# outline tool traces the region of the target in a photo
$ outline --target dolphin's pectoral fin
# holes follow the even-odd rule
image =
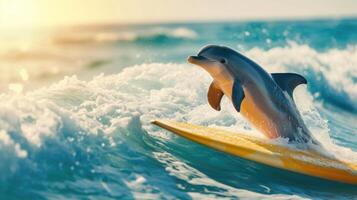
[[[293,91],[295,88],[297,86],[301,84],[307,84],[307,80],[301,75],[293,73],[273,73],[271,74],[276,83],[278,84],[281,89],[285,91],[289,94],[292,99],[293,97]]]
[[[235,80],[234,83],[232,93],[232,101],[235,108],[239,113],[240,111],[240,107],[242,102],[244,98],[245,97],[243,88],[239,81]]]
[[[208,96],[208,101],[212,108],[213,108],[218,111],[222,110],[221,109],[220,104],[222,98],[224,94],[220,88],[214,83],[216,82],[212,82],[209,88],[207,96]]]

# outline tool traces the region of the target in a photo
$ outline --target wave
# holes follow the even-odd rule
[[[158,43],[172,41],[188,40],[192,40],[197,37],[197,33],[190,29],[183,27],[171,29],[167,28],[153,28],[148,30],[138,31],[140,30],[134,31],[110,32],[79,33],[75,34],[73,33],[69,33],[54,37],[53,42],[56,44],[62,45],[69,44],[73,45],[78,44],[102,44],[118,42],[147,42]]]
[[[324,52],[319,52],[307,45],[299,45],[294,42],[290,42],[289,46],[277,47],[267,50],[263,50],[259,48],[254,48],[246,51],[247,56],[248,56],[255,60],[262,66],[271,72],[296,72],[305,76],[308,80],[308,87],[317,98],[327,103],[331,103],[352,112],[357,112],[357,46],[350,46],[345,49],[330,49]]]
[[[144,64],[126,68],[119,74],[105,76],[101,74],[90,81],[83,81],[74,76],[65,78],[61,81],[46,88],[39,89],[23,94],[0,94],[0,148],[1,170],[3,174],[0,178],[0,182],[25,188],[23,193],[34,198],[43,197],[44,193],[30,188],[50,188],[53,193],[90,194],[94,191],[114,198],[144,195],[151,198],[160,198],[172,195],[176,197],[213,197],[238,195],[253,198],[281,197],[286,198],[284,194],[265,196],[267,187],[259,185],[250,185],[248,190],[231,187],[232,183],[225,178],[218,177],[208,169],[193,163],[202,163],[213,164],[224,169],[230,166],[247,165],[247,168],[241,168],[240,175],[231,173],[233,169],[226,169],[230,176],[243,180],[239,176],[247,176],[249,181],[256,180],[262,182],[255,174],[257,166],[247,163],[238,163],[215,152],[183,141],[169,133],[150,124],[151,120],[159,118],[182,121],[209,126],[217,126],[235,131],[239,130],[262,137],[260,133],[256,131],[236,112],[227,99],[224,99],[222,111],[216,112],[208,106],[206,98],[207,87],[212,79],[200,69],[185,64]],[[347,148],[336,146],[329,137],[327,123],[320,115],[314,106],[313,98],[304,87],[299,87],[295,93],[298,106],[308,127],[319,140],[339,157],[346,157],[350,160],[357,155]],[[187,189],[180,189],[175,186],[180,181]],[[280,174],[273,179],[280,179],[284,182],[284,175]],[[220,157],[220,163],[213,159],[206,159]],[[197,156],[191,155],[192,151],[197,152]],[[290,198],[301,198],[289,195]],[[5,189],[1,185],[0,192]],[[5,188],[7,192],[12,189]],[[71,188],[69,192],[66,188]]]
[[[243,196],[249,198],[304,198],[304,196],[286,196],[284,189],[273,188],[278,195],[266,196],[271,180],[263,181],[256,174],[270,169],[239,160],[234,160],[221,154],[186,142],[159,128],[152,126],[149,122],[156,118],[176,120],[242,132],[259,137],[264,137],[241,117],[226,98],[223,99],[221,112],[214,111],[207,103],[206,94],[211,78],[201,69],[190,65],[167,63],[154,63],[128,67],[118,74],[98,76],[89,81],[79,80],[76,76],[66,77],[61,81],[48,87],[25,93],[0,93],[0,170],[4,173],[0,178],[0,197],[10,191],[19,191],[13,185],[22,186],[22,193],[34,198],[40,198],[46,195],[40,188],[50,189],[54,193],[89,194],[94,191],[114,198],[145,195],[149,198],[158,198],[170,196],[183,198],[233,196]],[[306,124],[313,134],[333,156],[343,160],[357,162],[357,154],[351,148],[338,146],[328,126],[327,120],[322,117],[319,110],[320,102],[329,103],[343,107],[351,112],[355,108],[356,90],[356,80],[357,48],[352,46],[346,49],[333,49],[323,52],[319,52],[309,46],[290,43],[289,47],[277,47],[267,50],[253,48],[243,52],[270,72],[297,72],[307,77],[309,85],[296,87],[294,98]],[[285,178],[290,176],[279,172],[277,176],[271,175],[273,180],[279,180],[293,188],[294,182],[286,182]],[[206,166],[214,166],[220,169],[224,169],[220,176]],[[185,189],[178,189],[176,185],[179,181]],[[234,173],[239,166],[244,166],[238,173]],[[229,180],[241,180],[238,184]],[[22,76],[26,80],[26,73],[22,72]],[[249,180],[253,185],[243,180]]]

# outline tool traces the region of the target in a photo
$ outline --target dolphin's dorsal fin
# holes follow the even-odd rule
[[[208,95],[208,101],[212,108],[213,108],[218,111],[222,110],[221,109],[220,104],[222,98],[224,94],[222,91],[214,81],[213,81],[210,86],[208,92],[207,97]]]
[[[243,88],[240,82],[236,80],[235,80],[233,85],[232,94],[232,102],[235,108],[239,113],[240,111],[240,107],[242,102],[244,98],[245,97]]]
[[[307,84],[307,80],[301,75],[293,73],[273,73],[271,74],[276,83],[278,84],[280,88],[288,93],[293,100],[293,91],[296,87],[297,86],[301,84]]]

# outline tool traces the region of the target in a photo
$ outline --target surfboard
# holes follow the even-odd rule
[[[246,135],[241,133],[236,133],[220,129],[207,127],[185,123],[165,120],[157,120],[152,122],[152,123],[187,139],[195,142],[229,154],[270,166],[302,174],[338,182],[353,184],[357,184],[357,163],[351,163],[333,158],[314,151],[305,151],[294,148],[272,143],[271,141]]]

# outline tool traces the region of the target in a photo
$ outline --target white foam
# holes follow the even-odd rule
[[[5,148],[10,149],[10,152],[14,152],[17,157],[22,158],[26,158],[27,156],[27,152],[21,148],[19,144],[14,142],[10,137],[7,132],[3,131],[5,130],[0,130],[0,149],[4,149]]]
[[[282,47],[276,47],[269,50],[263,50],[258,48],[254,48],[245,52],[247,56],[254,60],[270,72],[310,72],[312,69],[315,74],[317,80],[325,78],[330,86],[337,92],[347,94],[350,101],[353,101],[357,99],[357,81],[353,80],[357,77],[357,46],[350,46],[345,49],[330,49],[324,52],[319,52],[307,45],[299,45],[294,42],[290,42],[288,46]]]

